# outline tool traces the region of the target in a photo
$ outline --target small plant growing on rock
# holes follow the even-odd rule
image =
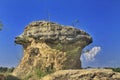
[[[30,74],[26,76],[23,80],[28,80],[34,75]]]
[[[49,74],[55,72],[53,71],[43,71],[39,69],[35,69],[35,73],[37,76],[38,77],[41,79],[43,77]]]
[[[36,75],[40,78],[45,77],[43,76],[48,75],[46,73],[39,69],[36,69],[35,71]]]
[[[59,43],[56,47],[57,50],[62,50],[63,48],[62,44]]]

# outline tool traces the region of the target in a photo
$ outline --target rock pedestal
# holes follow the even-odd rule
[[[77,69],[81,68],[81,64],[80,60],[81,52],[83,48],[91,43],[92,43],[92,39],[90,35],[84,31],[80,30],[70,26],[64,26],[56,23],[44,21],[38,21],[30,23],[25,29],[24,32],[15,39],[15,43],[22,45],[24,49],[24,53],[23,57],[21,61],[14,71],[13,74],[20,77],[30,73],[36,69],[47,72],[60,70],[69,69]]]

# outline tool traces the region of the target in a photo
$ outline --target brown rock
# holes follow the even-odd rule
[[[22,59],[18,66],[16,68],[13,73],[16,76],[21,77],[32,72],[37,68],[41,70],[42,71],[47,72],[60,70],[67,69],[77,69],[81,68],[81,64],[80,60],[81,52],[83,48],[91,43],[92,43],[92,39],[90,35],[87,33],[81,30],[74,28],[70,26],[66,26],[60,25],[56,23],[44,21],[36,21],[38,22],[33,22],[31,23],[27,26],[22,34],[16,38],[15,42],[18,44],[24,45],[23,46],[24,50],[24,54]]]
[[[50,74],[42,78],[41,80],[120,80],[120,73],[113,72],[112,70],[104,69],[84,69],[80,70],[61,70],[56,72],[52,74]],[[112,77],[111,75],[112,73]],[[114,77],[115,76],[117,77]]]

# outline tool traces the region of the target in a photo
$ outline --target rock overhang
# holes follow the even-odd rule
[[[82,30],[80,30],[71,26],[66,26],[58,24],[53,22],[43,21],[36,21],[31,23],[25,28],[25,29],[23,33],[20,36],[16,37],[15,42],[15,43],[19,44],[30,43],[29,37],[30,38],[32,38],[36,40],[37,41],[45,41],[45,42],[54,44],[59,43],[63,43],[61,44],[68,43],[73,43],[77,41],[85,41],[87,46],[89,44],[93,41],[91,36],[89,34]]]

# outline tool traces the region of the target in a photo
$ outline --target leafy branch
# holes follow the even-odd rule
[[[2,29],[3,25],[1,21],[0,22],[0,32]]]

